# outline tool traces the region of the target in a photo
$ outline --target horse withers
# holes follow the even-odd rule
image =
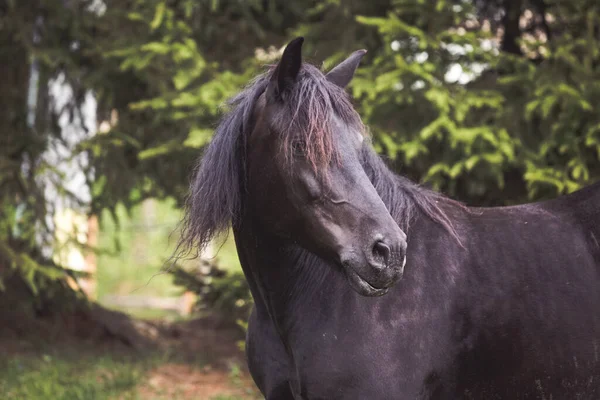
[[[600,399],[600,184],[555,200],[513,207],[469,208],[392,173],[366,140],[364,128],[344,89],[351,79],[365,51],[358,51],[326,74],[301,60],[302,38],[290,42],[277,65],[259,77],[231,101],[231,110],[225,115],[203,157],[192,184],[181,245],[201,249],[216,235],[232,226],[241,263],[255,302],[247,331],[248,368],[266,399]]]

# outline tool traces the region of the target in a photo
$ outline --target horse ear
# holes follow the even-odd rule
[[[279,96],[283,93],[291,88],[295,83],[302,64],[302,59],[301,50],[304,39],[303,37],[298,37],[290,42],[286,47],[283,53],[282,57],[275,70],[271,78],[269,85],[269,91],[272,95]]]
[[[356,70],[363,56],[366,54],[367,50],[358,50],[353,53],[345,60],[339,64],[326,74],[326,78],[331,82],[344,89],[349,83],[353,77]]]

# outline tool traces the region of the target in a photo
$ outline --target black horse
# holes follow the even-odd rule
[[[181,245],[201,247],[232,224],[241,263],[256,304],[248,327],[247,352],[251,374],[266,399],[600,399],[600,185],[595,185],[556,200],[514,207],[470,208],[393,174],[369,146],[360,120],[343,88],[349,83],[364,51],[357,52],[326,74],[301,60],[301,37],[288,44],[278,65],[257,79],[231,102],[232,108],[224,118],[206,152],[193,181]]]

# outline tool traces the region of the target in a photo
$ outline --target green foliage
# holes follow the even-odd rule
[[[283,39],[288,21],[283,16],[300,15],[304,8],[284,9],[274,1],[241,3],[181,1],[176,3],[156,0],[119,2],[86,0],[72,3],[38,0],[33,8],[30,3],[0,0],[0,51],[5,61],[1,68],[7,78],[0,86],[0,94],[8,106],[0,109],[0,240],[11,260],[0,266],[0,278],[12,271],[23,276],[35,294],[42,280],[65,279],[65,270],[51,275],[46,267],[48,257],[58,246],[55,227],[50,223],[57,212],[55,196],[60,195],[66,206],[84,214],[99,214],[107,208],[114,217],[119,203],[130,209],[147,198],[173,198],[181,205],[187,192],[187,180],[200,148],[208,142],[222,102],[237,91],[255,72],[259,63],[248,59],[267,37]],[[96,127],[84,125],[85,100],[92,93],[98,104],[97,115],[101,128],[96,136],[84,135],[74,142],[64,125],[65,116],[81,132]],[[60,168],[63,161],[83,160],[79,165],[92,196],[91,205],[81,199],[66,184],[67,172]],[[60,110],[48,89],[50,82],[59,80],[73,92]],[[67,148],[67,155],[58,160],[48,156],[59,148]],[[30,74],[30,66],[36,66],[39,75]]]
[[[118,226],[105,211],[98,246],[101,251],[97,258],[97,272],[96,276],[97,296],[100,302],[105,295],[149,295],[163,297],[177,296],[181,290],[173,285],[171,276],[161,272],[164,261],[166,255],[173,251],[174,243],[169,243],[169,238],[177,224],[180,212],[174,209],[174,201],[157,202],[150,199],[138,206],[134,206],[128,213],[122,206],[116,208]]]
[[[132,7],[112,2],[102,19],[97,21],[97,28],[101,30],[103,39],[89,44],[103,68],[101,79],[91,83],[101,89],[97,92],[105,115],[116,112],[119,121],[107,131],[81,145],[94,154],[94,173],[104,179],[95,192],[93,209],[112,208],[119,202],[129,207],[148,197],[174,197],[181,205],[187,193],[187,179],[200,149],[209,142],[224,101],[242,88],[261,68],[260,62],[253,57],[256,48],[265,44],[266,37],[279,37],[282,41],[287,22],[281,18],[286,15],[299,15],[300,10],[295,11],[274,1],[233,3],[217,1],[212,2],[148,0],[133,2]]]
[[[252,303],[252,298],[243,274],[238,270],[229,270],[221,269],[205,260],[201,260],[196,268],[184,268],[180,266],[174,266],[169,272],[173,274],[175,283],[182,286],[198,295],[197,305],[199,309],[208,308],[226,317],[232,322],[244,321],[248,318]],[[246,327],[241,324],[242,329]]]
[[[46,291],[58,281],[63,280],[68,276],[68,272],[76,273],[55,265],[45,265],[35,261],[29,254],[22,252],[19,253],[14,250],[6,243],[0,241],[0,261],[6,268],[0,276],[0,290],[6,289],[3,283],[3,278],[7,278],[13,273],[18,271],[23,280],[34,295],[37,295],[42,290]]]
[[[130,210],[146,198],[173,198],[178,206],[184,201],[193,164],[210,139],[224,102],[254,76],[293,35],[305,35],[305,59],[330,67],[358,47],[369,51],[350,89],[363,120],[370,126],[375,146],[399,172],[471,204],[490,205],[512,204],[571,192],[600,178],[600,117],[595,108],[600,101],[600,19],[597,4],[591,0],[532,0],[493,2],[447,0],[357,1],[351,0],[227,1],[105,0],[101,8],[96,1],[64,2],[38,0],[32,8],[30,2],[0,0],[0,53],[4,62],[0,69],[7,78],[0,85],[0,94],[6,105],[0,109],[0,238],[3,261],[0,277],[10,273],[21,274],[34,293],[48,281],[63,280],[67,272],[49,267],[47,250],[57,247],[54,227],[49,222],[56,212],[51,192],[63,197],[70,207],[82,213],[101,214],[104,209],[115,215],[119,204]],[[47,155],[60,144],[70,149],[65,161],[84,159],[80,167],[93,197],[89,205],[64,183],[67,174]],[[104,127],[96,136],[85,135],[73,145],[59,121],[62,116],[81,126],[85,99],[92,93],[98,104],[97,117]],[[61,79],[74,93],[60,112],[47,88],[51,81]],[[214,285],[217,294],[233,284],[235,296],[223,301],[224,305],[242,294],[234,284],[241,275]],[[30,67],[34,61],[39,67],[38,82],[30,87]],[[28,108],[32,93],[37,93],[36,107]]]
[[[357,16],[358,23],[376,28],[384,44],[372,53],[372,62],[362,69],[352,88],[354,96],[359,99],[364,119],[371,126],[376,146],[391,157],[408,174],[468,203],[485,204],[507,204],[572,192],[598,178],[598,116],[592,105],[598,102],[599,53],[597,32],[600,21],[592,9],[586,1],[577,2],[581,9],[570,9],[560,2],[548,2],[543,17],[549,28],[530,24],[518,33],[521,46],[516,55],[502,49],[512,38],[507,33],[498,41],[499,32],[472,3],[440,2],[403,1],[388,9],[385,17]],[[524,2],[526,6],[517,14],[537,16],[535,6]],[[579,29],[569,24],[577,21],[587,29]],[[553,31],[565,33],[550,36]],[[566,19],[571,29],[566,31]]]

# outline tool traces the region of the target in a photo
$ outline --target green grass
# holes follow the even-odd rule
[[[164,362],[171,365],[184,363],[199,368],[205,364],[200,360],[188,360],[184,361],[177,354],[153,353],[144,356],[136,353],[120,353],[113,351],[103,351],[80,346],[68,347],[62,346],[51,350],[14,355],[0,359],[0,399],[5,400],[173,400],[194,398],[193,393],[184,395],[184,387],[176,387],[167,380],[162,380],[159,387],[152,384],[150,371],[160,367]],[[252,400],[260,398],[254,389],[243,389],[240,367],[232,367],[229,376],[231,387],[237,388],[246,395],[215,395],[209,400]],[[195,382],[191,380],[187,384]]]
[[[52,353],[29,355],[20,355],[0,361],[0,398],[8,400],[45,400],[49,399],[64,400],[138,399],[135,389],[147,370],[157,361],[150,359],[135,360],[127,357],[121,358],[103,355],[97,356],[83,355],[73,352],[60,354]]]
[[[161,351],[147,356],[136,354],[107,351],[88,343],[84,348],[71,342],[58,346],[35,342],[29,345],[24,352],[7,355],[0,350],[0,400],[165,400],[190,399],[180,394],[180,388],[171,385],[154,388],[149,377],[166,366],[186,364],[201,369],[209,361],[201,353],[191,359],[190,353],[183,356]],[[154,202],[134,208],[129,215],[124,208],[118,208],[119,227],[107,213],[102,216],[98,247],[109,252],[99,254],[97,258],[97,298],[101,300],[104,295],[111,294],[125,295],[176,296],[182,293],[183,288],[174,285],[172,275],[162,272],[163,264],[172,254],[178,236],[172,235],[182,214],[171,202]],[[225,269],[240,269],[233,238],[230,234],[221,248],[215,245],[217,263]],[[120,309],[139,318],[177,320],[181,318],[176,312],[140,309]],[[242,388],[239,368],[232,368],[229,378],[232,386],[244,394],[246,389]],[[247,396],[215,396],[212,400],[232,400],[255,399],[257,394],[249,389]],[[43,341],[44,335],[33,335]]]

